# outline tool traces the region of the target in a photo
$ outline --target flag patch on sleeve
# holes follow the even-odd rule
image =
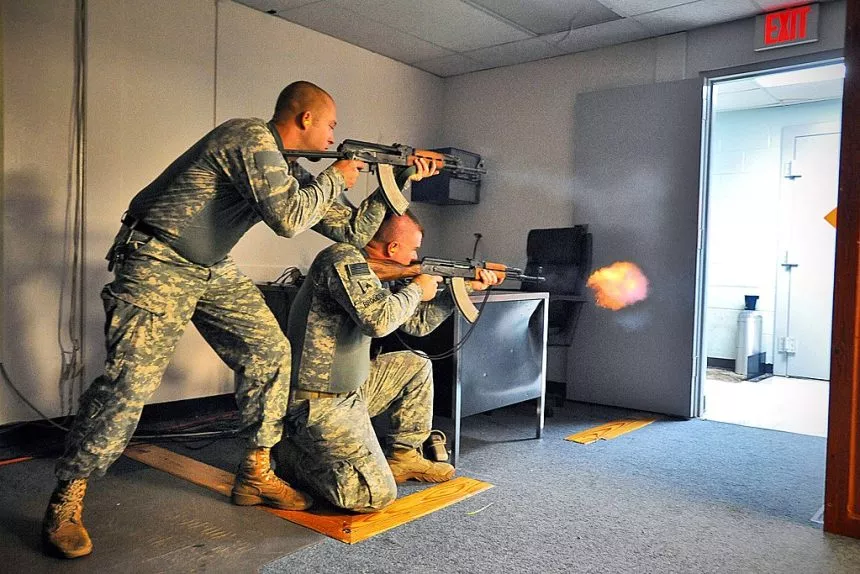
[[[350,264],[346,265],[347,274],[351,279],[353,278],[366,277],[372,275],[369,268],[368,263],[364,262],[362,263],[358,263]]]

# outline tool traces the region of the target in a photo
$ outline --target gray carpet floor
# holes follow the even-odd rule
[[[698,420],[663,420],[613,440],[583,446],[563,440],[568,434],[636,413],[569,402],[548,419],[543,440],[532,440],[533,410],[523,405],[465,419],[458,473],[493,483],[496,487],[467,500],[353,546],[328,539],[273,562],[261,569],[266,574],[302,572],[443,573],[525,572],[618,573],[860,573],[860,541],[826,534],[811,520],[823,503],[825,439]]]
[[[261,511],[233,506],[222,496],[123,458],[88,493],[85,518],[97,545],[94,555],[71,563],[41,556],[38,540],[39,523],[52,483],[49,459],[0,467],[0,572],[127,572],[400,573],[751,573],[860,573],[860,541],[825,534],[812,519],[823,503],[825,439],[700,420],[662,420],[613,440],[581,445],[562,440],[571,433],[638,413],[568,402],[549,418],[543,440],[533,440],[533,407],[520,405],[465,419],[458,473],[495,484],[493,489],[352,546],[334,541]],[[232,472],[242,450],[242,441],[234,439],[207,443],[159,443],[164,446]],[[411,485],[401,490],[401,496],[425,486]],[[437,421],[444,430],[449,421]]]
[[[38,459],[0,467],[0,572],[12,574],[74,573],[183,573],[196,572],[221,573],[255,572],[263,565],[307,545],[322,541],[322,536],[257,509],[233,506],[226,497],[121,456],[104,478],[92,481],[85,500],[84,519],[94,543],[93,554],[71,561],[44,555],[40,539],[41,520],[54,484],[52,459]]]

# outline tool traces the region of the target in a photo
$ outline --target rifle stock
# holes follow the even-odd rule
[[[367,260],[369,266],[381,281],[392,281],[414,277],[422,273],[420,261],[408,266],[389,261],[371,258]]]
[[[370,267],[381,281],[391,281],[401,279],[407,279],[422,274],[441,276],[450,287],[453,298],[459,310],[470,323],[474,323],[478,316],[478,311],[469,298],[468,291],[465,284],[465,280],[480,280],[480,269],[493,270],[502,281],[508,278],[523,281],[543,281],[544,277],[535,277],[524,275],[521,269],[508,267],[503,264],[490,262],[479,262],[472,260],[456,261],[430,257],[426,257],[409,265],[402,265],[395,262],[371,258],[367,260]]]

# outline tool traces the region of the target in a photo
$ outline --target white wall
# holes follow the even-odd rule
[[[839,122],[841,118],[841,100],[830,101],[771,108],[716,113],[713,118],[709,190],[706,335],[707,357],[735,359],[738,314],[744,307],[744,294],[759,295],[757,309],[763,316],[763,349],[770,364],[774,359],[776,277],[780,269],[778,207],[781,178],[782,129],[788,126],[824,122]]]
[[[429,238],[428,246],[444,256],[459,257],[471,252],[472,232],[482,232],[482,255],[514,265],[525,263],[525,244],[528,231],[533,228],[564,226],[590,222],[580,219],[573,198],[573,114],[577,93],[696,77],[703,72],[841,48],[844,36],[844,2],[822,4],[820,42],[768,52],[753,52],[754,19],[535,62],[448,78],[443,143],[482,154],[489,171],[483,182],[481,203],[475,206],[435,208],[433,222],[436,239]],[[550,355],[549,377],[566,376],[569,393],[577,375],[561,349],[553,348]],[[580,339],[589,335],[580,331]]]
[[[436,145],[444,87],[440,78],[226,0],[142,1],[89,0],[85,279],[85,385],[99,373],[104,356],[100,288],[109,278],[103,259],[131,197],[216,123],[235,116],[270,118],[278,92],[290,82],[300,78],[317,82],[333,94],[338,104],[339,125],[336,137]],[[3,260],[2,361],[19,389],[48,416],[57,416],[75,408],[79,386],[60,383],[60,352],[57,342],[68,168],[68,135],[72,97],[74,0],[3,0],[4,145]],[[186,334],[152,403],[233,391],[232,376],[192,327]],[[277,237],[264,226],[258,226],[237,246],[234,255],[241,268],[257,280],[273,280],[286,265],[307,266],[326,240],[310,232],[289,241]],[[0,424],[39,418],[4,385],[0,383]],[[373,182],[363,181],[349,195],[356,202],[372,190]]]

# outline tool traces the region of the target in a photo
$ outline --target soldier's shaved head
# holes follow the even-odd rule
[[[393,241],[397,241],[405,231],[407,232],[416,229],[423,234],[425,230],[417,217],[412,211],[407,209],[404,214],[399,216],[390,212],[387,213],[383,222],[372,240],[381,243],[389,243]]]
[[[296,81],[286,86],[281,92],[277,100],[273,116],[274,121],[282,121],[301,114],[306,111],[314,112],[321,106],[333,102],[333,98],[324,90],[311,82],[303,81]]]
[[[407,210],[404,215],[399,216],[389,213],[373,238],[368,243],[365,248],[367,255],[372,258],[393,261],[406,266],[418,258],[418,251],[422,242],[424,230],[417,218],[411,211]]]

